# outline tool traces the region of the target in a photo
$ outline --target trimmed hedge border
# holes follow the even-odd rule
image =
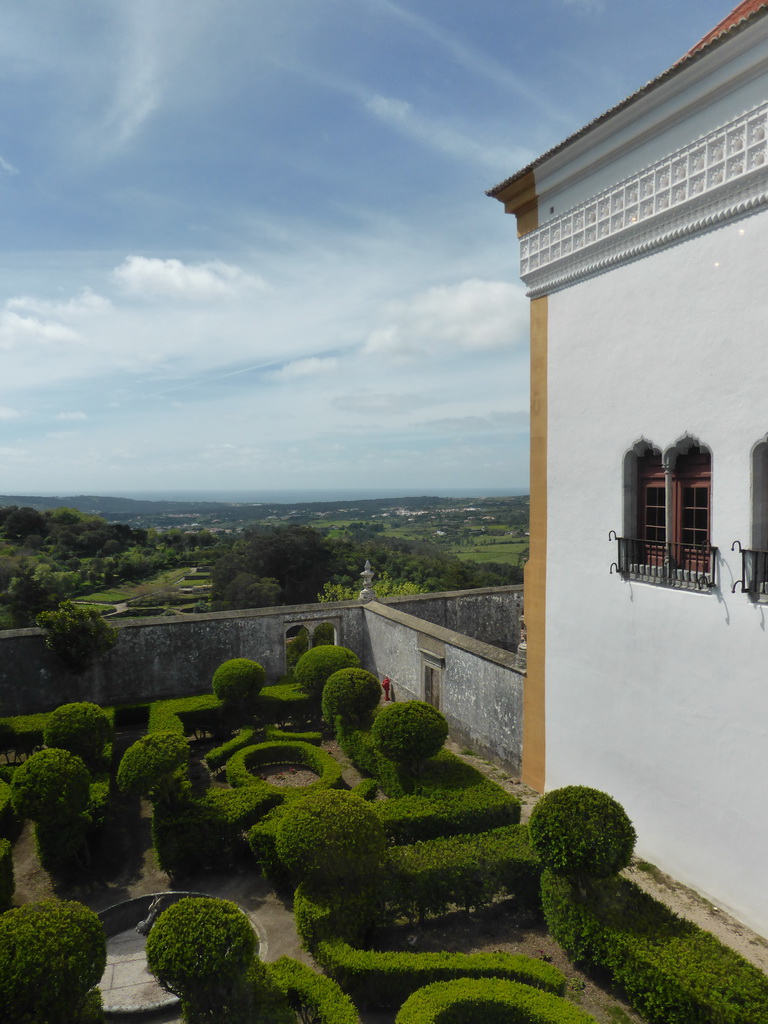
[[[190,728],[213,732],[218,725],[220,702],[212,693],[204,695],[156,701],[150,705],[149,713],[148,732],[170,731],[185,737]]]
[[[768,1024],[768,977],[709,933],[680,918],[627,879],[619,877],[592,883],[585,900],[564,880],[546,869],[542,875],[542,894],[545,917],[550,933],[573,959],[607,969],[617,983],[624,988],[632,1005],[651,1022],[670,1024]]]
[[[338,761],[325,751],[308,743],[279,741],[262,743],[244,748],[235,753],[227,762],[226,771],[227,780],[233,788],[243,787],[258,784],[263,781],[252,775],[252,769],[259,767],[291,762],[304,765],[321,776],[317,781],[304,787],[296,788],[303,794],[318,788],[340,788],[342,784],[342,770]],[[285,787],[275,787],[282,790]]]
[[[275,962],[267,965],[269,975],[287,999],[292,1009],[301,1015],[299,1019],[310,1020],[315,1024],[360,1024],[357,1011],[352,1001],[332,979],[318,974],[309,967],[284,955]]]
[[[557,996],[533,990],[530,986],[513,981],[497,978],[488,978],[481,980],[460,979],[433,983],[418,990],[405,1001],[395,1019],[395,1024],[508,1024],[512,1020],[517,1024],[594,1024],[595,1018]]]
[[[468,910],[487,906],[499,895],[514,896],[519,904],[536,907],[539,903],[541,866],[530,844],[527,825],[512,825],[484,833],[436,839],[391,849],[380,892],[386,901],[387,914],[393,921],[404,916],[412,920],[443,914],[455,906]]]
[[[4,912],[11,907],[15,886],[13,864],[13,848],[11,842],[3,837],[0,841],[0,913]]]

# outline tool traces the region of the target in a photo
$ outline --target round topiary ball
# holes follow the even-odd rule
[[[107,715],[98,705],[88,702],[78,702],[60,706],[50,715],[44,730],[44,741],[46,746],[68,750],[79,757],[93,770],[102,768],[104,746],[111,734],[111,723]]]
[[[218,699],[226,703],[241,706],[251,705],[264,685],[266,674],[264,669],[258,662],[244,658],[235,658],[227,661],[218,667],[214,674],[212,682],[213,692]]]
[[[378,706],[381,696],[381,687],[376,676],[362,668],[346,668],[333,673],[328,679],[323,689],[321,703],[323,718],[332,725],[336,716],[340,716],[345,724],[359,726],[367,722],[372,711]]]
[[[67,1024],[80,1018],[88,993],[100,982],[106,963],[106,939],[99,919],[93,911],[77,902],[51,899],[14,908],[0,915],[0,1019],[7,1021],[44,1021],[48,1024]]]
[[[631,821],[622,806],[608,794],[586,786],[567,786],[547,793],[537,804],[530,818],[529,831],[531,842],[541,861],[556,874],[578,881],[585,878],[605,878],[617,873],[629,864],[634,848],[636,834]]]
[[[375,744],[384,757],[412,770],[417,770],[424,761],[438,753],[448,736],[448,725],[446,719],[438,710],[428,703],[414,700],[390,705],[381,711],[374,720],[372,733]]]
[[[147,966],[164,988],[182,999],[185,1009],[208,1021],[207,1013],[215,1014],[210,1020],[224,1020],[241,1009],[247,997],[247,988],[257,948],[256,936],[245,914],[231,901],[209,897],[186,897],[173,904],[161,913],[148,935],[146,946]]]
[[[91,776],[82,759],[64,749],[50,748],[34,753],[14,771],[11,787],[11,796],[14,809],[20,817],[29,818],[37,822],[64,822],[81,814],[89,804]]]
[[[360,668],[359,658],[350,650],[344,647],[336,645],[322,645],[313,648],[302,655],[297,664],[294,673],[295,680],[304,691],[312,695],[319,701],[325,684],[332,674],[344,668]]]
[[[386,837],[379,819],[370,805],[353,794],[336,790],[318,790],[291,804],[281,821],[276,833],[276,851],[280,859],[296,877],[318,889],[338,887],[358,888],[373,880],[380,867],[386,848]]]

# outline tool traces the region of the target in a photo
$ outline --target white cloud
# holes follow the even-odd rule
[[[62,421],[79,421],[88,419],[87,414],[81,411],[74,411],[72,412],[63,412],[56,415],[55,419]]]
[[[46,322],[35,317],[23,317],[13,311],[7,310],[0,313],[0,349],[8,349],[30,343],[47,343],[52,344],[78,342],[82,340],[80,334],[63,324],[50,321]]]
[[[260,276],[247,273],[237,266],[216,260],[193,264],[186,264],[175,258],[164,259],[131,255],[113,271],[113,278],[128,295],[153,299],[166,298],[190,301],[206,301],[233,298],[242,293],[255,290],[266,291],[268,286]]]
[[[405,302],[391,304],[390,321],[371,332],[364,347],[367,355],[386,354],[403,357],[438,353],[448,356],[455,352],[493,350],[517,346],[520,327],[527,315],[526,304],[519,287],[508,282],[471,279],[456,284],[433,287]]]
[[[298,378],[311,377],[330,372],[336,369],[340,361],[334,357],[310,357],[296,360],[266,375],[275,380],[293,380]]]
[[[21,415],[19,411],[15,409],[8,407],[0,406],[0,420],[9,420],[17,418]]]
[[[83,288],[79,294],[63,302],[55,302],[39,299],[29,296],[20,296],[9,299],[6,304],[6,308],[12,310],[21,310],[45,316],[72,318],[87,315],[105,313],[113,307],[110,300],[97,294],[88,288]]]
[[[17,175],[19,172],[17,168],[1,156],[0,157],[0,171],[5,174],[12,176]]]

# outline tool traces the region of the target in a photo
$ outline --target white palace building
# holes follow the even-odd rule
[[[523,778],[539,790],[582,783],[608,791],[624,805],[638,830],[638,853],[768,937],[768,3],[746,0],[672,68],[488,193],[516,215],[521,242],[521,275],[531,297],[531,556],[525,582],[528,665],[524,696]]]

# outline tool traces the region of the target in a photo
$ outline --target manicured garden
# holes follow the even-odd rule
[[[348,1024],[370,1018],[402,1024],[521,1022],[531,1024],[643,1021],[661,1024],[768,1024],[768,978],[708,934],[676,917],[618,874],[632,856],[635,832],[623,809],[607,795],[581,786],[554,791],[538,801],[529,825],[520,824],[520,801],[444,747],[448,727],[441,713],[423,702],[380,704],[381,685],[345,647],[320,646],[300,657],[291,680],[268,686],[260,664],[236,658],[216,670],[211,694],[110,709],[79,702],[46,714],[0,720],[0,988],[0,1019],[45,1024],[102,1021],[98,982],[104,969],[107,945],[98,917],[82,903],[56,899],[13,906],[23,824],[32,821],[37,858],[59,895],[86,891],[106,850],[102,838],[130,799],[151,808],[152,858],[177,886],[194,874],[198,887],[206,872],[261,872],[292,907],[297,931],[319,971],[287,956],[264,964],[244,915],[227,900],[184,898],[161,912],[147,939],[147,962],[162,987],[179,996],[185,1021]],[[485,915],[499,935],[510,921],[525,950],[524,929],[549,932],[590,981],[618,987],[634,1010],[614,1001],[599,1018],[579,1007],[580,985],[556,967],[544,949],[532,956],[506,948],[467,952],[449,937],[454,922],[480,921]],[[357,770],[350,788],[349,773],[329,750],[338,751]],[[429,948],[430,929],[444,944],[436,951]]]

